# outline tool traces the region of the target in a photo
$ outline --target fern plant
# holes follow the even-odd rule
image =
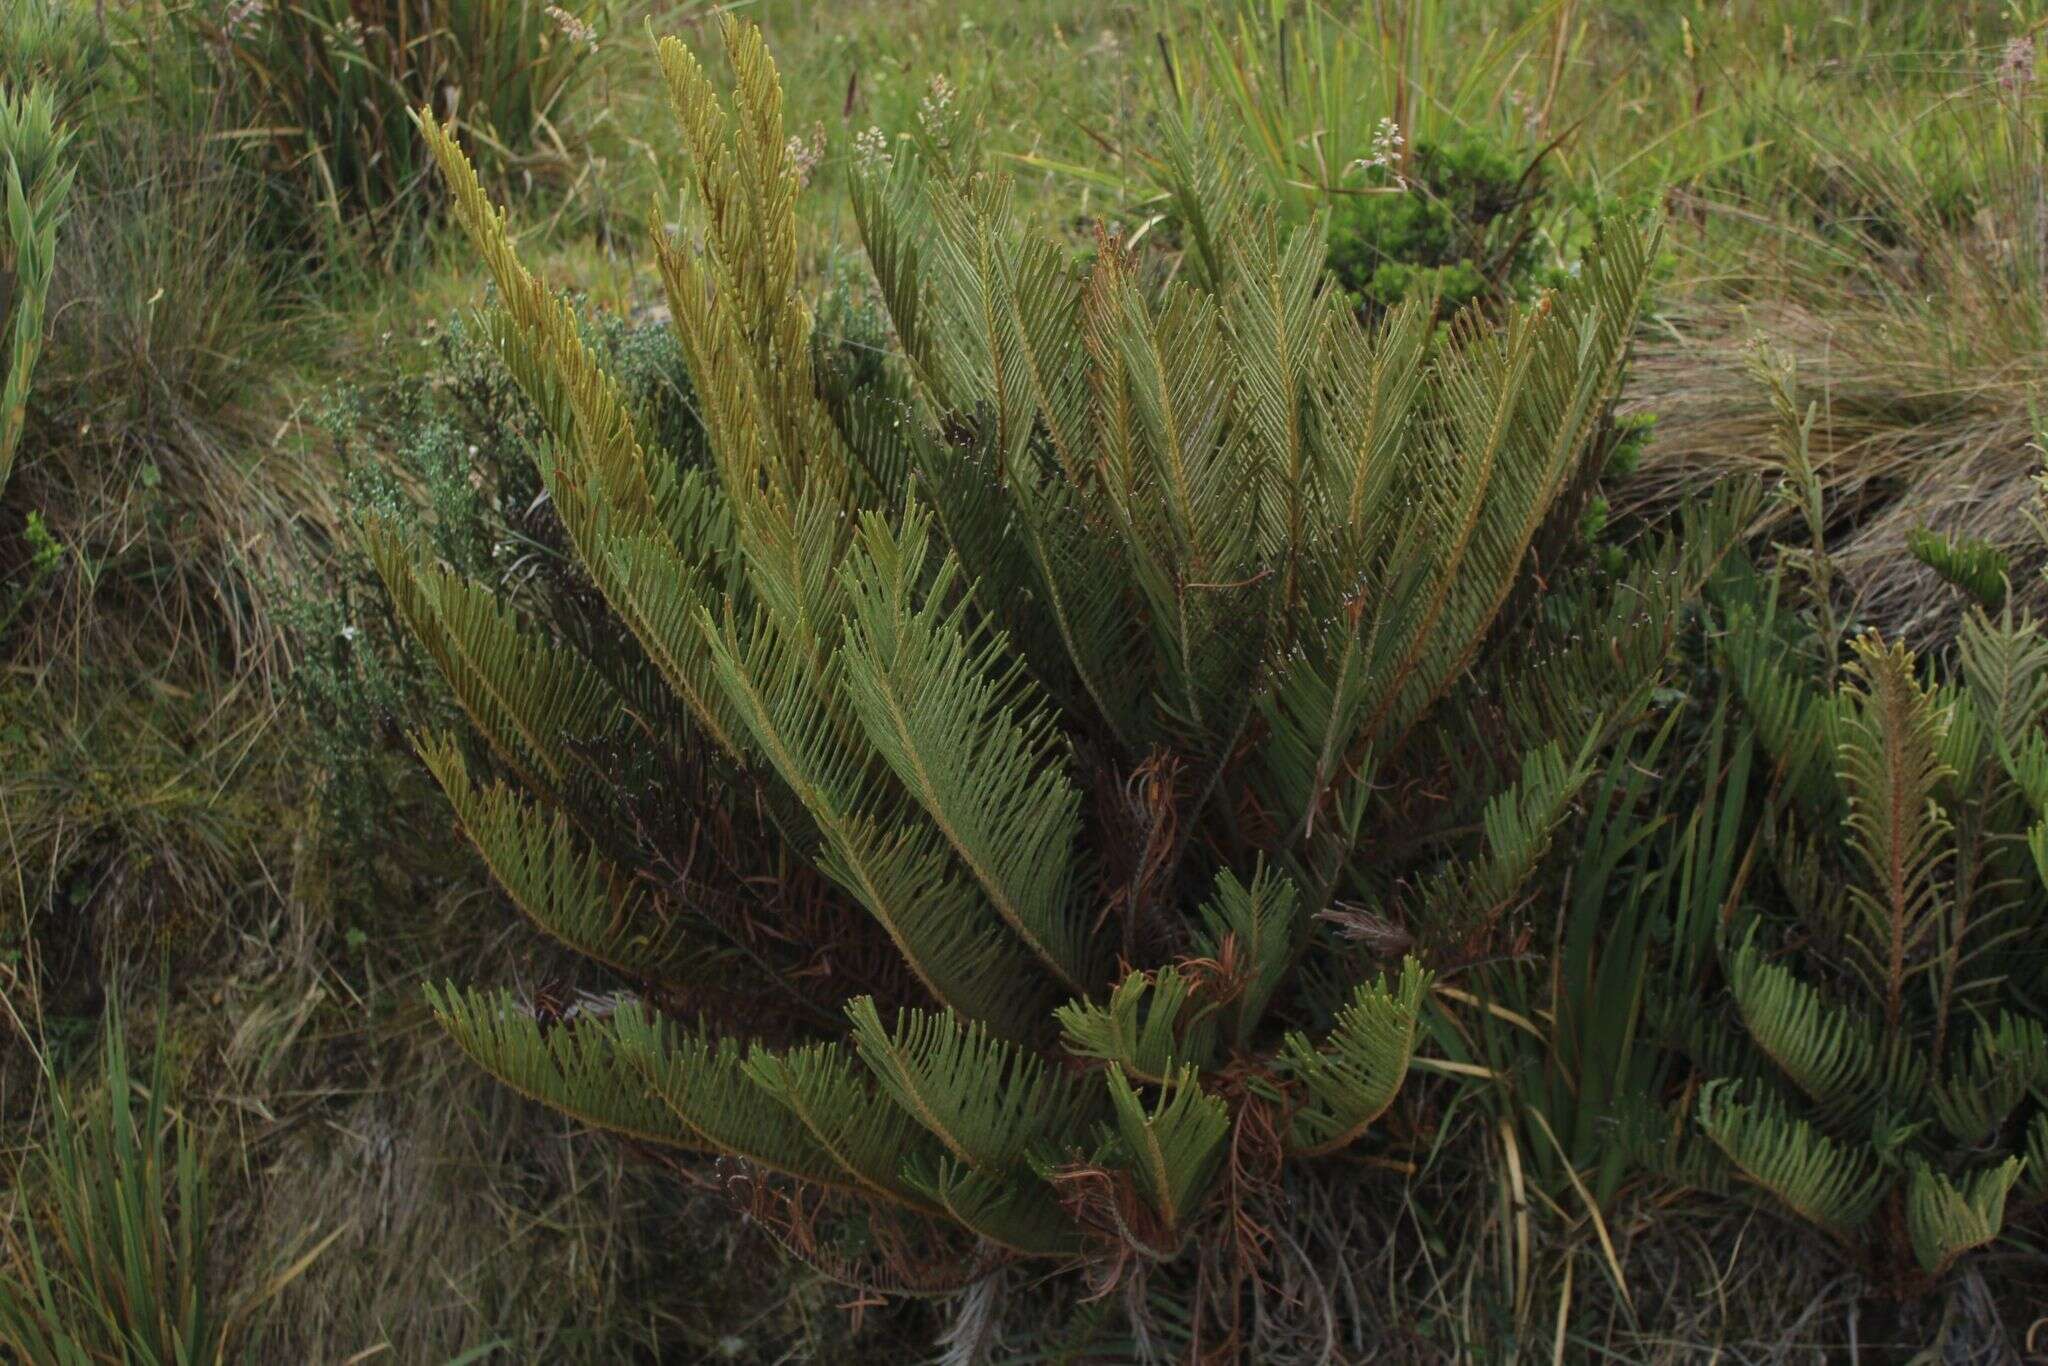
[[[1356,1145],[1392,1107],[1408,1073],[1432,975],[1407,946],[1456,962],[1516,928],[1529,882],[1607,737],[1656,679],[1683,578],[1676,539],[1612,581],[1566,563],[1589,482],[1587,441],[1611,396],[1645,280],[1646,240],[1615,230],[1572,285],[1499,328],[1433,326],[1434,299],[1406,303],[1369,331],[1325,281],[1320,240],[1259,215],[1228,147],[1191,148],[1206,176],[1192,265],[1176,280],[1105,233],[1089,249],[1013,232],[1004,180],[905,157],[855,173],[857,223],[896,337],[891,362],[859,385],[820,360],[799,278],[798,191],[774,68],[755,29],[727,22],[731,109],[684,45],[664,40],[659,60],[683,130],[696,221],[652,236],[704,428],[700,458],[660,449],[579,335],[571,309],[524,267],[451,135],[427,113],[420,123],[501,300],[488,333],[544,422],[536,461],[585,595],[606,610],[591,629],[540,626],[375,522],[365,534],[394,602],[474,724],[475,740],[425,735],[419,748],[509,897],[546,933],[624,979],[624,991],[540,1001],[447,985],[432,1004],[461,1047],[513,1087],[635,1141],[738,1158],[728,1184],[802,1256],[895,1290],[959,1288],[1014,1258],[1088,1268],[1102,1290],[1199,1245],[1208,1320],[1236,1313],[1231,1276],[1257,1269],[1276,1172]]]
[[[1773,591],[1734,609],[1725,644],[1727,667],[1772,769],[1776,815],[1754,833],[1758,872],[1725,925],[1720,958],[1728,989],[1725,1015],[1695,1019],[1679,1031],[1706,1077],[1695,1102],[1698,1124],[1718,1154],[1695,1174],[1725,1178],[1810,1222],[1839,1242],[1875,1282],[1901,1297],[1927,1290],[1966,1254],[1999,1238],[2011,1206],[2048,1197],[2048,875],[2048,641],[2031,622],[1977,613],[1959,636],[1954,679],[1933,681],[1907,648],[1868,634],[1855,639],[1834,688],[1798,654],[1804,631],[1789,626]]]

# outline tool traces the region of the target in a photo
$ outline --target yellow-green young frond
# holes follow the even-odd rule
[[[861,997],[848,1006],[858,1053],[889,1096],[940,1142],[953,1159],[992,1177],[1020,1168],[1027,1152],[1040,1141],[1083,1131],[1090,1115],[1099,1108],[1099,1096],[1080,1076],[1063,1071],[1036,1055],[948,1012],[903,1011],[893,1031],[885,1029],[871,997]]]
[[[813,368],[811,315],[796,280],[798,250],[795,204],[802,183],[784,138],[779,78],[759,30],[727,17],[721,29],[735,79],[730,126],[715,89],[688,49],[673,37],[662,40],[656,51],[688,149],[691,185],[701,213],[702,254],[674,241],[658,219],[653,227],[657,256],[711,441],[736,492],[763,478],[789,495],[816,479],[840,489],[850,472],[842,444],[817,393]]]
[[[1953,1062],[1945,1079],[1930,1091],[1935,1112],[1952,1136],[1967,1147],[1978,1147],[1993,1137],[2028,1095],[2048,1096],[2048,1028],[2040,1020],[2002,1012],[1994,1024],[1980,1024],[1973,1030],[1970,1043]]]
[[[649,1142],[714,1152],[720,1149],[680,1119],[649,1089],[641,1049],[666,1042],[665,1031],[637,1002],[623,1005],[610,1017],[547,1028],[508,993],[486,993],[450,985],[425,987],[428,1002],[438,1021],[472,1060],[519,1093],[591,1124]]]
[[[679,1031],[657,1015],[638,1010],[614,1015],[613,1022],[627,1060],[639,1070],[642,1089],[668,1112],[672,1121],[696,1137],[696,1146],[709,1151],[738,1157],[798,1179],[867,1196],[868,1189],[853,1179],[791,1111],[750,1076],[742,1048],[731,1039],[716,1040]]]
[[[912,1168],[905,1178],[956,1222],[1000,1247],[1024,1257],[1073,1258],[1086,1248],[1078,1228],[1060,1207],[1049,1186],[1029,1173],[987,1174],[949,1158],[940,1160],[928,1171]]]
[[[1227,869],[1219,873],[1212,894],[1199,910],[1203,928],[1197,942],[1203,952],[1220,961],[1228,961],[1243,975],[1241,992],[1225,1009],[1225,1029],[1239,1047],[1248,1044],[1280,983],[1295,962],[1310,923],[1300,913],[1298,890],[1290,879],[1261,864],[1248,886]]]
[[[936,1144],[886,1091],[877,1089],[847,1049],[835,1042],[799,1046],[779,1053],[756,1046],[745,1063],[746,1076],[786,1109],[839,1168],[842,1182],[875,1199],[901,1205],[929,1214],[938,1208],[903,1177],[907,1165],[935,1163],[940,1154]]]
[[[1726,964],[1731,995],[1750,1038],[1803,1093],[1826,1105],[1877,1104],[1885,1097],[1871,1092],[1879,1078],[1876,1062],[1880,1048],[1877,1026],[1849,1004],[1829,1000],[1782,965],[1768,960],[1753,929]]]
[[[416,564],[391,529],[373,520],[364,527],[365,544],[404,624],[427,652],[470,720],[505,761],[544,789],[557,787],[574,762],[570,745],[599,738],[620,721],[617,696],[580,655],[521,628],[512,613],[482,587],[436,566]]]
[[[1149,1113],[1119,1066],[1112,1063],[1105,1075],[1114,1112],[1119,1154],[1140,1190],[1169,1230],[1179,1232],[1204,1192],[1222,1156],[1230,1124],[1228,1106],[1202,1089],[1195,1068],[1186,1068],[1168,1078]]]
[[[537,927],[569,948],[632,976],[668,980],[714,981],[727,958],[715,945],[692,939],[655,897],[590,847],[560,812],[549,815],[524,802],[502,782],[478,789],[452,741],[426,736],[417,745],[422,758],[441,785],[463,827],[510,898]]]
[[[843,654],[846,687],[867,739],[979,884],[995,910],[1069,992],[1086,993],[1102,977],[1072,888],[1082,799],[1064,770],[1069,756],[1046,705],[1002,636],[969,626],[964,595],[955,595],[959,564],[949,555],[932,571],[928,522],[914,511],[898,532],[873,514],[864,519],[856,552],[842,569],[851,616]]]
[[[1215,1056],[1218,1017],[1213,1010],[1190,1010],[1194,983],[1170,964],[1152,971],[1130,971],[1116,984],[1103,1005],[1092,999],[1075,999],[1054,1012],[1064,1032],[1066,1047],[1076,1055],[1117,1064],[1129,1077],[1159,1085],[1183,1067],[1206,1068]]]
[[[1963,1177],[1960,1186],[1923,1164],[1913,1168],[1905,1198],[1907,1224],[1916,1257],[1923,1269],[1935,1276],[1943,1275],[1962,1254],[1992,1242],[2002,1230],[2007,1198],[2026,1166],[2020,1157],[2012,1157],[1994,1167]]]
[[[1804,1219],[1845,1240],[1869,1220],[1884,1189],[1884,1176],[1866,1155],[1842,1147],[1768,1097],[1749,1104],[1741,1100],[1739,1084],[1726,1078],[1707,1083],[1700,1094],[1696,1113],[1703,1130],[1746,1178]]]
[[[454,214],[482,258],[499,292],[499,305],[508,325],[493,332],[515,377],[530,385],[528,392],[551,422],[558,422],[564,405],[574,420],[573,439],[558,434],[558,455],[576,467],[575,484],[590,480],[621,515],[652,520],[657,514],[648,465],[638,444],[635,423],[616,382],[584,343],[568,303],[554,294],[516,258],[503,212],[493,207],[452,132],[424,108],[415,117],[450,192]],[[509,350],[501,342],[517,337]]]
[[[1308,1157],[1336,1151],[1354,1141],[1390,1107],[1406,1078],[1412,1056],[1418,1019],[1432,977],[1414,958],[1406,958],[1398,981],[1390,986],[1384,976],[1357,987],[1320,1048],[1298,1032],[1284,1039],[1280,1059],[1290,1080],[1301,1088],[1302,1100],[1288,1136],[1290,1150]]]
[[[1870,872],[1870,886],[1851,889],[1860,916],[1855,940],[1885,1006],[1888,1024],[1898,1022],[1908,973],[1934,935],[1943,910],[1943,869],[1952,853],[1951,822],[1937,802],[1937,789],[1952,773],[1942,759],[1944,720],[1931,693],[1916,680],[1912,655],[1901,645],[1886,646],[1873,635],[1855,642],[1854,680],[1845,685],[1839,764],[1849,803],[1850,844]]]

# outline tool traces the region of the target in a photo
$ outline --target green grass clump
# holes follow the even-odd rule
[[[543,5],[507,0],[377,0],[368,4],[343,0],[234,0],[225,4],[171,3],[152,21],[170,28],[170,43],[187,53],[184,80],[201,87],[188,93],[176,82],[173,93],[216,101],[283,203],[282,212],[319,232],[318,241],[359,243],[385,262],[416,248],[440,195],[422,151],[408,132],[410,110],[428,106],[450,120],[497,184],[567,181],[573,174],[571,100],[590,72],[609,13],[602,0]]]

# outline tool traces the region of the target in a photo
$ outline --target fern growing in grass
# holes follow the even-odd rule
[[[1829,1233],[1895,1294],[1916,1294],[2001,1233],[2010,1206],[2048,1198],[2048,1020],[2041,1011],[2048,972],[2048,642],[2031,623],[1977,615],[1960,636],[1956,680],[1930,683],[1910,651],[1870,635],[1855,641],[1842,683],[1831,690],[1802,674],[1773,600],[1738,609],[1726,641],[1730,671],[1774,770],[1780,817],[1757,833],[1758,874],[1725,930],[1721,958],[1729,995],[1725,1020],[1687,1031],[1708,1079],[1697,1096],[1697,1121],[1720,1155],[1719,1171]]]
[[[489,332],[548,428],[536,460],[585,588],[608,609],[610,629],[546,631],[375,523],[366,536],[399,613],[446,676],[480,742],[425,736],[420,749],[510,898],[546,933],[618,974],[630,990],[563,1008],[450,985],[432,995],[438,1016],[474,1059],[525,1093],[641,1142],[743,1158],[731,1186],[803,1256],[900,1289],[956,1289],[1015,1257],[1090,1267],[1102,1287],[1200,1244],[1207,1268],[1254,1269],[1276,1171],[1357,1144],[1394,1103],[1409,1069],[1431,974],[1413,957],[1384,966],[1346,932],[1371,923],[1383,950],[1418,940],[1451,962],[1512,928],[1551,838],[1592,771],[1591,753],[1656,679],[1686,576],[1676,540],[1612,583],[1562,564],[1587,490],[1586,442],[1613,390],[1646,275],[1643,237],[1615,231],[1573,285],[1493,333],[1469,321],[1438,341],[1429,299],[1406,304],[1369,332],[1324,281],[1319,241],[1258,217],[1225,151],[1211,161],[1194,282],[1172,283],[1106,236],[1085,261],[1059,240],[1012,236],[1004,181],[898,160],[854,185],[859,227],[897,338],[892,363],[860,386],[819,362],[798,274],[796,192],[775,71],[755,30],[728,22],[731,109],[680,43],[660,45],[699,218],[687,237],[657,226],[654,247],[704,423],[705,456],[691,461],[653,446],[558,300],[521,263],[453,139],[428,115],[421,124],[502,301]],[[1212,1320],[1236,1312],[1227,1292],[1205,1299]]]

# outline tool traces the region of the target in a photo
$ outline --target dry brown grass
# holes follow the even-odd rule
[[[1750,370],[1749,349],[1761,339],[1795,363],[1799,402],[1815,409],[1810,451],[1828,489],[1832,549],[1853,599],[1850,616],[1923,641],[1944,636],[1964,610],[1963,598],[1910,556],[1905,539],[1918,528],[1985,540],[2010,554],[2016,602],[2039,613],[2044,606],[2041,540],[2026,520],[2042,455],[2038,437],[2048,389],[2048,213],[2037,95],[1981,79],[1904,117],[1880,99],[1839,100],[1821,121],[1780,111],[1765,118],[1766,144],[1749,176],[1719,193],[1681,197],[1678,236],[1696,281],[1680,290],[1640,344],[1629,404],[1660,419],[1632,497],[1640,510],[1666,504],[1734,474],[1773,473],[1774,403]],[[1792,509],[1783,505],[1758,529],[1766,538],[1781,532]]]

